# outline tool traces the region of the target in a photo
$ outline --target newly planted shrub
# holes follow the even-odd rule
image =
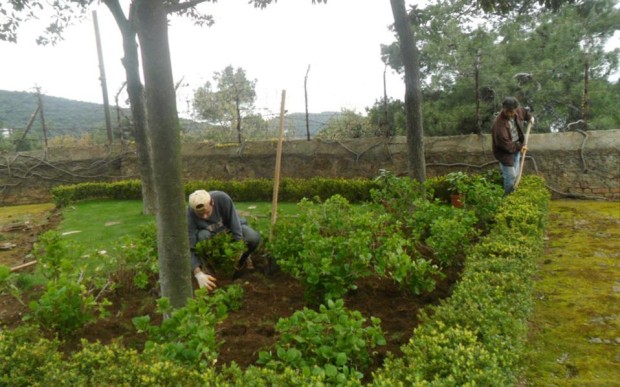
[[[343,299],[333,301],[329,300],[326,305],[321,305],[318,312],[305,308],[294,313],[291,317],[279,320],[275,327],[280,336],[276,345],[275,356],[270,352],[262,351],[259,356],[259,363],[276,370],[287,367],[301,370],[306,375],[324,375],[329,384],[342,384],[351,379],[362,379],[362,373],[371,364],[374,347],[386,344],[380,325],[380,320],[371,316],[370,326],[364,326],[366,321],[358,311],[350,311],[345,308]]]
[[[33,314],[27,316],[28,319],[32,319],[37,322],[43,327],[66,335],[94,320],[99,316],[107,316],[105,307],[111,304],[105,298],[99,299],[97,290],[90,286],[83,276],[74,277],[63,273],[58,279],[47,281],[46,289],[42,296],[36,301],[32,301],[28,304]]]
[[[305,285],[306,297],[309,301],[319,303],[324,299],[341,297],[350,289],[355,288],[355,281],[370,274],[370,264],[372,257],[371,245],[372,235],[368,225],[369,219],[356,214],[347,200],[337,194],[322,204],[315,204],[306,199],[299,202],[299,217],[288,219],[278,223],[273,234],[277,236],[268,245],[271,252],[284,271],[303,281]]]
[[[201,241],[196,244],[196,254],[204,260],[206,264],[212,267],[218,275],[223,274],[227,276],[233,273],[237,262],[241,254],[245,251],[246,247],[244,241],[235,241],[231,233],[225,232],[221,232],[206,240]]]
[[[173,311],[168,299],[163,298],[158,301],[158,312],[169,315],[160,326],[150,325],[150,316],[146,316],[134,318],[133,322],[139,332],[145,332],[150,337],[145,346],[145,352],[150,355],[192,366],[211,367],[217,359],[220,344],[216,340],[216,325],[226,318],[229,310],[238,309],[241,305],[244,290],[238,285],[231,285],[224,290],[218,289],[209,295],[205,289],[196,290],[194,298],[188,300],[187,305]]]

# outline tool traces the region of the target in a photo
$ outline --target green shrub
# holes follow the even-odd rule
[[[224,290],[218,289],[209,295],[205,289],[196,290],[194,298],[188,300],[187,305],[173,311],[168,299],[163,298],[158,301],[158,312],[169,316],[158,326],[150,325],[150,316],[146,316],[134,318],[133,322],[139,332],[145,332],[150,337],[145,346],[146,353],[157,358],[164,359],[195,367],[211,367],[217,359],[220,344],[216,340],[216,324],[225,319],[229,310],[238,309],[241,305],[244,290],[238,285],[231,285]]]
[[[86,283],[81,275],[76,278],[63,274],[56,279],[47,282],[45,291],[39,299],[28,304],[32,313],[26,317],[32,319],[45,328],[67,335],[96,319],[97,316],[103,316],[108,315],[105,307],[111,304],[104,298],[100,300],[95,295],[95,290]]]
[[[24,325],[12,330],[0,329],[0,385],[5,386],[21,386],[42,385],[46,384],[45,376],[40,370],[48,364],[52,364],[56,365],[61,364],[62,356],[58,350],[59,346],[58,339],[50,340],[43,338],[41,333],[37,327],[32,325]]]
[[[320,305],[318,312],[305,308],[294,313],[291,317],[279,320],[275,327],[280,336],[275,349],[276,357],[270,352],[262,351],[259,356],[259,363],[276,370],[287,367],[301,370],[304,375],[324,376],[329,384],[344,384],[348,381],[363,378],[362,372],[368,368],[372,360],[372,350],[377,346],[386,344],[380,325],[380,320],[371,316],[371,326],[364,327],[365,320],[359,311],[349,311],[345,307],[342,299],[334,301],[328,300],[327,305]]]
[[[206,240],[201,241],[196,244],[196,254],[215,270],[216,275],[230,276],[235,270],[235,266],[238,261],[240,256],[246,249],[244,241],[235,241],[231,233],[225,232],[221,232]]]

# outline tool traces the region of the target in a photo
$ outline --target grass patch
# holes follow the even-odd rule
[[[112,247],[123,237],[138,237],[138,232],[141,225],[146,223],[155,221],[155,217],[151,215],[143,215],[142,210],[142,202],[135,200],[94,200],[77,203],[62,210],[63,219],[57,230],[67,240],[89,249],[106,250]],[[261,233],[264,239],[268,237],[271,218],[271,203],[261,202],[239,202],[234,204],[241,216],[246,218],[251,226]],[[295,216],[297,207],[296,203],[279,203],[278,217],[284,217]]]
[[[529,385],[596,386],[616,385],[620,360],[618,349],[620,337],[620,294],[617,289],[620,285],[620,218],[619,203],[612,202],[553,201],[547,226],[548,241],[543,255],[539,260],[539,276],[535,286],[535,308],[532,315],[529,348],[527,379]]]

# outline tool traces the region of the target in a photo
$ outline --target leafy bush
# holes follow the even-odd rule
[[[43,327],[66,335],[94,320],[98,316],[108,315],[105,307],[111,304],[105,298],[101,300],[95,296],[95,290],[87,285],[82,276],[74,278],[64,274],[55,279],[47,282],[45,291],[38,301],[30,301],[29,306],[32,314],[27,316],[28,319],[33,319]]]
[[[124,238],[112,249],[108,255],[108,264],[106,265],[110,271],[110,276],[116,287],[122,289],[126,292],[129,292],[136,288],[144,289],[151,284],[152,280],[159,271],[159,266],[157,257],[156,226],[154,222],[150,222],[139,227],[139,238]]]
[[[238,285],[231,285],[226,290],[218,289],[211,294],[207,293],[206,289],[200,289],[195,292],[195,297],[188,300],[187,305],[173,311],[167,298],[158,299],[158,312],[169,316],[158,326],[150,325],[150,316],[136,317],[133,321],[138,331],[148,333],[149,339],[145,346],[145,352],[151,356],[176,362],[190,366],[211,367],[217,360],[219,345],[216,340],[216,324],[225,319],[229,310],[238,309],[241,305],[244,290]]]
[[[306,300],[318,303],[325,299],[342,297],[349,289],[355,288],[355,281],[370,274],[370,264],[372,253],[370,244],[371,234],[368,225],[369,219],[356,215],[348,201],[338,194],[319,205],[303,199],[299,204],[299,217],[287,219],[277,223],[274,232],[275,238],[268,244],[268,248],[283,270],[305,283]]]
[[[259,355],[259,363],[276,370],[287,367],[301,370],[304,375],[325,376],[328,384],[342,384],[352,379],[362,379],[362,373],[372,362],[372,350],[377,346],[386,344],[380,325],[380,320],[371,316],[371,326],[364,327],[365,320],[360,312],[347,310],[342,299],[334,301],[328,300],[327,305],[320,305],[318,312],[305,308],[294,313],[290,318],[280,319],[276,325],[276,330],[280,336],[276,345],[276,358],[270,352],[262,351]]]
[[[221,232],[206,240],[201,241],[196,244],[196,252],[197,256],[206,261],[207,265],[211,266],[219,276],[221,274],[228,276],[234,272],[236,263],[238,262],[240,256],[246,249],[244,241],[235,241],[231,233],[225,232]]]

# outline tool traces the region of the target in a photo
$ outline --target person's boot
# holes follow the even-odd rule
[[[232,276],[232,279],[233,281],[237,279],[242,277],[245,272],[247,261],[242,264],[237,263],[234,267],[235,270]]]

